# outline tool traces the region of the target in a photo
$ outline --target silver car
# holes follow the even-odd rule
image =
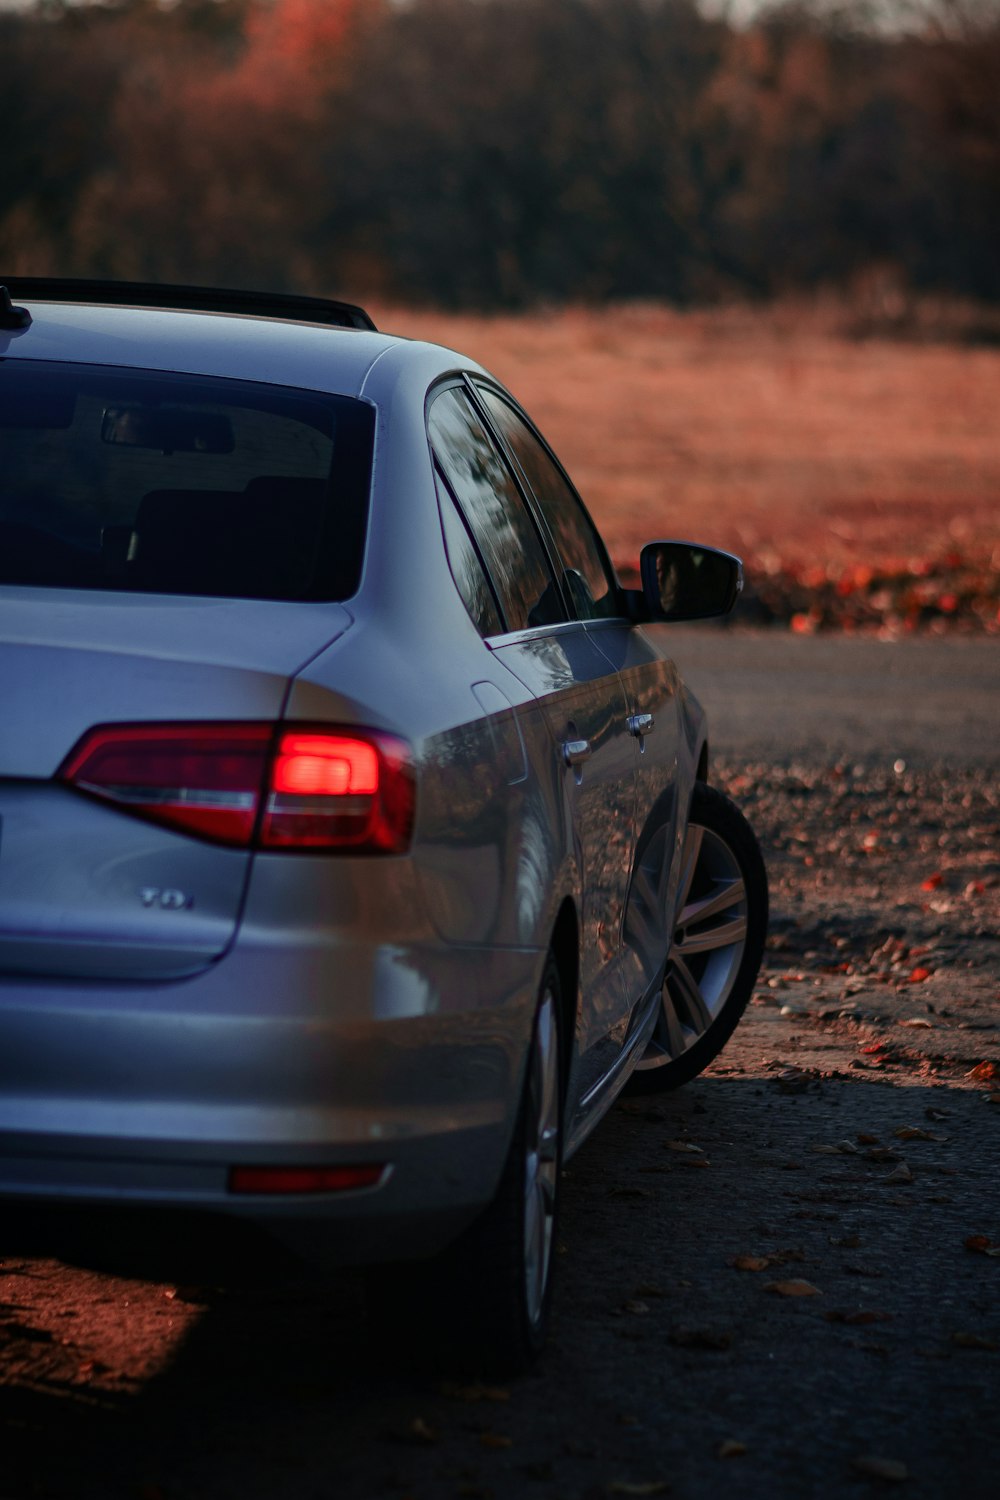
[[[179,1207],[250,1219],[305,1256],[330,1264],[423,1261],[460,1341],[494,1368],[525,1366],[543,1342],[561,1169],[625,1086],[672,1087],[699,1072],[731,1034],[756,979],[767,922],[766,876],[753,834],[735,807],[710,784],[705,716],[671,662],[669,623],[728,612],[742,583],[738,560],[703,546],[657,540],[642,550],[640,589],[623,588],[567,474],[514,399],[479,365],[449,350],[378,333],[360,308],[317,300],[198,289],[10,279],[0,296],[0,1190],[8,1200]]]

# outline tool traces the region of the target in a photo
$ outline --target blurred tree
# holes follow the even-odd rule
[[[894,285],[1000,298],[1000,0],[913,0],[908,25],[891,30],[867,0],[795,2],[740,26],[706,15],[694,0],[178,0],[129,0],[82,6],[47,0],[30,13],[0,16],[0,262],[15,269],[271,284],[398,296],[456,306],[515,306],[546,299],[665,298],[676,302],[856,281],[876,273]]]
[[[275,0],[274,5],[243,4],[237,51],[227,28],[206,45],[202,27],[195,47],[188,27],[161,30],[151,27],[149,12],[133,18],[132,65],[120,79],[110,126],[114,144],[106,170],[95,175],[79,203],[75,223],[77,252],[83,262],[110,275],[233,281],[290,288],[315,281],[313,228],[317,211],[327,215],[327,190],[320,174],[321,144],[330,129],[328,102],[339,86],[353,27],[373,11],[372,0]]]
[[[406,294],[457,305],[509,305],[537,297],[684,296],[690,262],[699,252],[696,119],[698,95],[715,64],[723,28],[702,19],[691,0],[495,0],[424,0],[403,10],[369,40],[350,99],[351,135],[340,156],[336,202],[350,202],[354,216],[371,221]]]
[[[0,138],[5,142],[0,158],[0,262],[9,271],[45,273],[60,268],[72,254],[77,204],[93,174],[99,170],[107,148],[106,120],[113,104],[121,63],[113,46],[105,45],[105,38],[81,49],[72,26],[0,14]]]

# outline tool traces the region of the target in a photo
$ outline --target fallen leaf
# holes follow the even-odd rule
[[[743,1271],[758,1272],[767,1269],[772,1263],[770,1257],[765,1257],[749,1255],[737,1255],[729,1259],[730,1266]]]
[[[943,1138],[920,1127],[912,1126],[903,1126],[895,1129],[892,1134],[897,1138],[904,1141],[915,1140],[937,1141]]]
[[[920,1029],[933,1029],[933,1023],[928,1019],[921,1017],[901,1018],[897,1024],[906,1027]]]
[[[487,1431],[479,1435],[479,1443],[482,1447],[495,1450],[512,1448],[512,1437]]]
[[[877,1147],[865,1151],[865,1159],[877,1163],[887,1163],[900,1161],[900,1153],[892,1147]]]
[[[908,980],[909,983],[920,983],[925,981],[932,976],[933,971],[923,966],[917,966],[909,973]]]
[[[925,891],[932,891],[938,889],[943,882],[944,876],[942,872],[938,871],[927,877],[921,884],[921,889]]]
[[[857,1134],[856,1140],[860,1145],[873,1146],[879,1144],[879,1137],[868,1133],[861,1132]]]
[[[818,1296],[823,1294],[811,1283],[802,1279],[793,1279],[784,1281],[774,1281],[765,1284],[763,1290],[791,1298]]]
[[[647,1199],[655,1196],[650,1190],[636,1186],[619,1185],[611,1187],[608,1191],[608,1197],[620,1199]]]
[[[891,1482],[904,1482],[909,1476],[906,1465],[897,1460],[871,1455],[859,1455],[852,1460],[853,1468],[867,1476],[881,1479]]]
[[[650,1310],[647,1303],[638,1299],[629,1299],[623,1305],[623,1310],[636,1315],[643,1315],[648,1314]]]
[[[746,1454],[747,1450],[746,1444],[738,1440],[728,1439],[721,1441],[716,1450],[717,1456],[721,1459],[728,1459]]]
[[[894,1169],[884,1180],[888,1183],[910,1183],[914,1180],[912,1172],[907,1164],[903,1162]]]
[[[844,1248],[858,1248],[861,1242],[860,1234],[853,1234],[840,1237],[830,1237],[830,1244],[837,1247]]]
[[[664,1288],[658,1284],[654,1283],[641,1283],[635,1289],[635,1296],[639,1298],[664,1298],[667,1294]]]
[[[978,1064],[968,1071],[965,1076],[978,1081],[990,1081],[1000,1076],[1000,1070],[995,1062],[989,1061],[983,1061]]]
[[[681,1153],[686,1153],[703,1154],[703,1148],[691,1142],[674,1139],[668,1139],[662,1143],[664,1148]]]
[[[968,1237],[964,1242],[964,1246],[967,1250],[972,1251],[996,1258],[1000,1258],[1000,1245],[996,1245],[985,1235],[974,1235]]]
[[[669,1341],[677,1347],[722,1350],[728,1349],[732,1343],[732,1332],[706,1328],[676,1327],[669,1333]]]
[[[930,1106],[925,1109],[925,1117],[934,1122],[942,1122],[948,1118],[947,1112]]]
[[[951,1337],[951,1342],[959,1347],[978,1350],[993,1351],[1000,1349],[1000,1344],[996,1341],[977,1334],[966,1332],[954,1332]]]

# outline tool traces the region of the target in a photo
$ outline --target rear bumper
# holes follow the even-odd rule
[[[424,946],[318,945],[314,950],[238,943],[226,959],[190,981],[160,986],[94,986],[14,981],[0,983],[0,1196],[45,1202],[139,1204],[213,1211],[251,1220],[299,1252],[333,1263],[392,1260],[434,1253],[492,1199],[510,1141],[531,1026],[541,956],[533,951]],[[330,1166],[380,1162],[389,1167],[378,1187],[335,1193],[282,1195],[232,1194],[229,1172],[236,1165]]]
[[[102,1139],[9,1137],[0,1141],[0,1199],[6,1200],[9,1211],[17,1202],[81,1208],[121,1207],[208,1213],[254,1225],[300,1257],[325,1265],[369,1264],[426,1257],[442,1249],[466,1227],[488,1202],[507,1148],[499,1128],[472,1129],[452,1129],[443,1138],[422,1138],[396,1147],[381,1184],[372,1188],[328,1194],[277,1195],[233,1194],[227,1189],[233,1151],[211,1143],[197,1156],[190,1142],[164,1150],[160,1142],[132,1142],[133,1154],[123,1155],[121,1143]],[[307,1165],[382,1160],[383,1156],[324,1146],[281,1155],[280,1164]],[[247,1159],[258,1165],[267,1161],[267,1149],[253,1148]]]

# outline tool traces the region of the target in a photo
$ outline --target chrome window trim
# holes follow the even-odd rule
[[[571,632],[585,630],[585,622],[579,619],[572,619],[554,624],[529,627],[522,630],[506,632],[498,636],[484,637],[484,643],[491,649],[498,649],[508,645],[521,643]]]

